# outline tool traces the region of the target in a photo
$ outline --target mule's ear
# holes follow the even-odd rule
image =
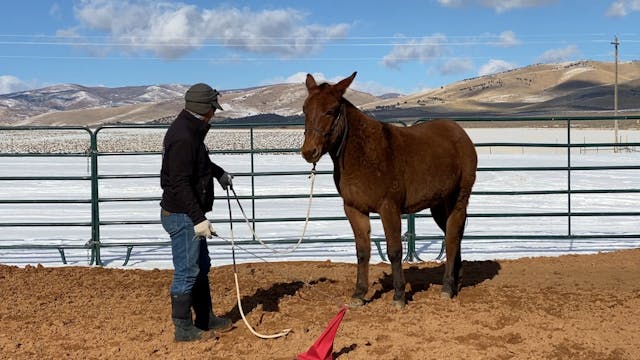
[[[354,79],[357,73],[358,72],[354,72],[352,75],[342,80],[336,84],[335,83],[334,87],[341,95],[341,97],[345,93],[347,88],[350,86]]]
[[[307,74],[305,83],[308,91],[310,91],[318,86],[315,80],[311,74]]]

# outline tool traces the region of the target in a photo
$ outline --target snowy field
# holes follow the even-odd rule
[[[571,234],[606,236],[601,239],[562,240],[547,237],[567,235],[569,224],[567,217],[539,216],[501,218],[485,217],[469,217],[465,236],[510,236],[537,235],[539,239],[463,239],[462,254],[463,260],[480,260],[590,253],[640,247],[640,238],[614,238],[622,234],[638,234],[640,216],[620,216],[572,217]],[[168,241],[168,237],[159,224],[159,178],[100,179],[99,197],[121,201],[100,203],[100,238],[103,243]],[[82,245],[90,239],[91,208],[89,203],[51,203],[41,201],[33,203],[0,203],[0,223],[37,223],[64,222],[72,226],[14,226],[1,228],[0,245],[35,244]],[[347,239],[353,237],[347,220],[310,221],[299,249],[285,254],[275,253],[259,244],[243,245],[235,251],[237,262],[304,260],[356,262],[354,241],[314,243],[318,239]],[[288,199],[240,200],[248,216],[255,213],[256,218],[297,218],[301,221],[257,222],[255,232],[259,238],[270,242],[286,240],[270,247],[286,251],[302,236],[309,198]],[[253,172],[302,171],[303,175],[257,176],[253,185],[254,195],[308,195],[310,190],[309,165],[297,154],[261,154],[254,157]],[[567,211],[569,197],[565,194],[545,195],[473,195],[468,209],[470,214],[517,213],[558,213]],[[566,190],[568,180],[567,170],[552,171],[479,171],[474,191]],[[90,181],[22,180],[1,180],[0,200],[90,199]],[[483,147],[479,149],[479,168],[523,166],[560,167],[567,165],[567,150],[562,148]],[[82,157],[0,157],[0,176],[89,176],[87,159]],[[640,188],[640,170],[571,171],[571,189],[578,190]],[[469,129],[475,143],[518,142],[566,143],[566,129]],[[603,193],[599,194],[572,194],[571,212],[638,212],[640,193]],[[217,186],[214,209],[209,215],[222,239],[212,239],[210,248],[214,266],[233,262],[226,194]],[[158,174],[160,165],[160,155],[114,156],[99,157],[99,175]],[[604,147],[600,149],[573,149],[570,166],[636,166],[640,164],[640,151],[614,152]],[[250,155],[213,155],[214,161],[236,176],[233,186],[240,197],[252,195]],[[62,266],[60,255],[55,249],[20,250],[0,248],[0,263],[12,265],[42,264],[46,266]],[[172,268],[170,248],[166,246],[135,246],[127,268]],[[311,217],[344,217],[340,198],[334,197],[313,198]],[[604,143],[613,141],[612,131],[592,130],[572,130],[572,143]],[[111,267],[121,267],[125,259],[126,247],[104,247],[101,252],[102,263]],[[423,260],[434,260],[440,249],[440,240],[417,241],[417,252]],[[438,236],[442,233],[429,218],[417,218],[416,230],[417,236]],[[324,174],[316,176],[314,194],[336,194],[331,176]],[[89,252],[85,249],[66,249],[65,254],[69,265],[88,265]],[[234,239],[244,241],[251,240],[251,229],[243,222],[234,222]],[[640,131],[626,131],[620,133],[624,142],[640,142]],[[372,238],[383,238],[381,221],[373,219]],[[318,165],[318,171],[332,171],[330,159],[324,157]],[[237,204],[232,198],[232,215],[235,221],[243,218]],[[131,220],[155,224],[120,225],[111,223]],[[383,261],[373,246],[371,263]],[[145,201],[122,201],[132,197],[150,198]]]

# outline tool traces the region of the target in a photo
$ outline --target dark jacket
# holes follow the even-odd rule
[[[205,213],[211,211],[214,197],[213,188],[213,177],[219,178],[224,174],[224,170],[210,160],[207,147],[204,143],[204,139],[211,125],[197,118],[184,109],[177,117],[166,132],[163,143],[163,155],[160,180],[163,191],[162,198],[160,205],[164,210],[174,213],[186,213],[195,225],[205,220]]]

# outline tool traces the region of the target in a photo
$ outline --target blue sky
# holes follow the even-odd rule
[[[359,71],[352,87],[378,95],[387,92],[409,93],[440,86],[463,79],[537,63],[552,63],[579,60],[614,61],[613,37],[619,36],[620,61],[640,60],[640,0],[503,0],[321,1],[167,1],[123,0],[31,1],[1,1],[0,44],[0,94],[63,83],[73,83],[89,86],[118,86],[206,82],[221,90],[285,82],[302,82],[307,72],[332,82]]]

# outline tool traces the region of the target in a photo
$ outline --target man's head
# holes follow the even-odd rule
[[[220,93],[206,84],[202,83],[197,83],[188,89],[185,95],[185,109],[201,115],[206,115],[210,112],[216,111],[214,109],[223,110],[217,99]]]

